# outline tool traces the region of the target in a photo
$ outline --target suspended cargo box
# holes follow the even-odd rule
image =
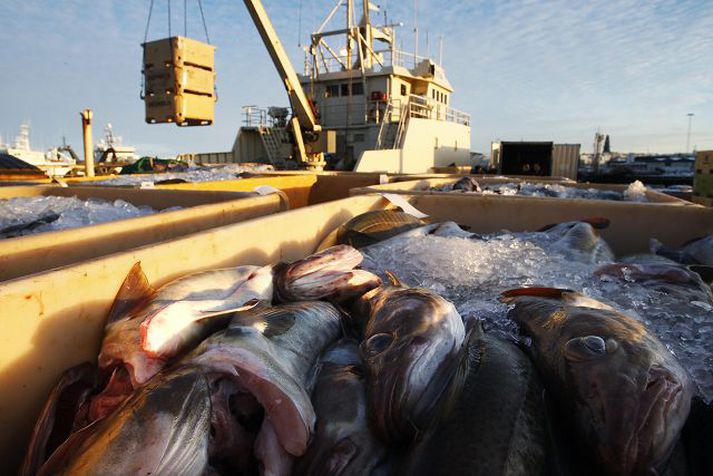
[[[151,124],[160,123],[175,123],[180,126],[209,125],[213,123],[215,98],[214,46],[184,37],[178,36],[144,43],[144,63],[143,67],[144,81],[143,95],[146,108],[146,122]]]

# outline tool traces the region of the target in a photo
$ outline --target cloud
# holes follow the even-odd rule
[[[702,0],[616,0],[543,0],[455,1],[419,0],[420,52],[425,52],[427,31],[433,56],[438,56],[438,37],[444,34],[446,72],[456,88],[453,105],[473,115],[473,149],[488,151],[491,139],[545,139],[589,145],[597,126],[611,135],[615,143],[632,150],[678,151],[685,147],[686,112],[695,112],[693,143],[713,149],[713,34],[713,2]],[[150,126],[143,123],[143,106],[139,99],[141,50],[149,0],[63,0],[4,0],[0,22],[0,61],[5,68],[0,91],[0,132],[15,131],[19,122],[27,117],[33,120],[33,143],[46,146],[61,142],[62,134],[77,147],[81,142],[78,112],[85,107],[94,108],[99,129],[104,122],[112,122],[125,141],[161,149],[167,153],[230,149],[241,120],[242,104],[286,104],[285,92],[242,2],[231,0],[203,1],[212,42],[216,43],[219,99],[214,127],[181,130],[173,126]],[[296,67],[300,70],[304,58],[297,46],[300,29],[299,1],[265,0],[266,7]],[[389,21],[405,21],[398,34],[408,49],[413,36],[413,1],[380,0],[387,9]],[[302,41],[334,4],[333,0],[302,1]],[[167,35],[166,2],[155,2],[149,38]],[[202,25],[195,4],[188,16],[189,34],[202,39]],[[173,33],[183,30],[182,2],[174,2]]]

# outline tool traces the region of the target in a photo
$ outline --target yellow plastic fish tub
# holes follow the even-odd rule
[[[449,195],[460,192],[436,191],[430,189],[434,187],[441,187],[454,184],[459,179],[453,178],[426,178],[419,180],[414,180],[360,188],[355,188],[350,191],[351,195],[358,195],[378,193],[388,193],[418,195]],[[610,184],[568,183],[547,182],[536,179],[519,179],[507,177],[475,177],[478,182],[485,185],[528,182],[533,183],[554,183],[568,187],[582,189],[595,189],[603,191],[623,192],[627,189],[627,185]],[[696,206],[691,203],[679,198],[649,189],[645,193],[648,201],[640,204],[647,205],[651,203],[684,206]],[[600,203],[608,203],[612,200],[599,199],[595,200],[583,199],[567,199],[552,197],[537,197],[516,195],[508,197],[520,200],[534,200],[574,202],[585,201]],[[494,198],[504,198],[499,195],[487,195]],[[475,194],[466,194],[466,195],[474,198]],[[629,204],[638,202],[625,202]]]
[[[537,183],[545,183],[572,184],[577,182],[567,177],[557,176],[540,176],[512,175],[502,176],[504,175],[482,174],[458,173],[433,173],[429,174],[389,174],[390,183],[428,179],[453,179],[457,180],[463,177],[470,176],[478,180],[500,179],[507,178],[509,182],[520,181],[527,181]]]
[[[302,172],[271,172],[261,173],[257,176],[233,180],[189,183],[157,185],[158,189],[189,190],[204,190],[237,191],[243,192],[252,191],[257,187],[267,185],[283,191],[289,198],[292,209],[349,197],[349,189],[377,185],[389,179],[379,174],[339,173],[331,172],[314,173]]]
[[[391,206],[379,195],[364,195],[254,219],[124,251],[54,270],[0,283],[0,434],[0,474],[11,474],[19,465],[36,417],[51,388],[66,368],[97,357],[106,317],[116,293],[131,267],[139,260],[151,284],[159,285],[190,272],[246,264],[262,265],[283,260],[294,260],[311,254],[328,233],[349,219],[364,212]],[[602,233],[617,254],[647,252],[649,237],[673,246],[713,232],[713,209],[701,207],[675,207],[664,204],[554,200],[524,200],[511,197],[481,197],[441,194],[403,197],[437,221],[452,220],[477,232],[536,230],[549,224],[595,216],[605,216],[611,220],[611,226]]]
[[[31,187],[0,187],[0,199],[24,196],[75,196],[81,199],[96,198],[111,201],[120,199],[138,206],[145,205],[158,210],[179,206],[184,209],[78,228],[0,240],[0,281],[11,279],[152,243],[174,238],[199,231],[286,210],[290,207],[288,201],[279,195],[259,196],[255,194],[226,192],[186,191],[75,187],[68,188],[44,186]]]

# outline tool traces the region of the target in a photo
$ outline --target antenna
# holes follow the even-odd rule
[[[414,32],[415,36],[414,53],[414,66],[416,66],[418,56],[419,48],[419,25],[418,10],[419,6],[418,4],[418,0],[414,0]]]
[[[439,45],[439,63],[442,68],[443,65],[443,58],[444,40],[444,36],[440,34]]]

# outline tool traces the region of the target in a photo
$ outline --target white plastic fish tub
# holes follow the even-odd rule
[[[328,233],[349,219],[364,212],[389,207],[389,202],[377,195],[364,195],[259,218],[137,248],[27,277],[0,283],[0,442],[0,474],[10,474],[19,464],[36,417],[51,388],[65,368],[96,358],[106,317],[117,291],[132,265],[139,261],[152,284],[159,285],[189,272],[245,264],[260,265],[301,258],[311,253]],[[403,197],[435,220],[452,220],[477,232],[536,230],[548,224],[596,216],[607,216],[612,225],[602,233],[618,254],[647,251],[649,237],[673,246],[713,232],[713,210],[702,207],[673,207],[668,205],[557,200],[532,200],[504,197],[497,198],[442,194]]]
[[[459,193],[455,192],[431,190],[432,188],[455,184],[459,180],[456,178],[427,178],[418,180],[404,181],[375,186],[355,188],[350,191],[351,195],[357,195],[377,193],[389,193],[419,195],[439,195]],[[556,184],[568,187],[582,189],[595,189],[603,191],[609,191],[622,193],[627,189],[628,185],[610,184],[594,184],[570,182],[543,181],[535,179],[527,179],[504,177],[475,177],[478,182],[485,185],[496,185],[510,183],[521,183],[526,182],[533,183]],[[693,203],[669,195],[648,189],[645,193],[648,202],[641,202],[647,204],[689,205]],[[515,195],[507,197],[518,199],[556,201],[589,201],[603,203],[608,203],[612,200],[599,199],[595,200],[583,199],[568,199],[552,197],[538,197]],[[500,198],[500,195],[490,195],[491,197]]]
[[[94,198],[110,201],[120,199],[138,206],[145,205],[158,210],[179,206],[179,210],[76,228],[0,240],[0,282],[10,279],[161,241],[207,229],[286,210],[290,205],[279,195],[260,196],[254,193],[158,190],[139,190],[81,187],[66,188],[47,186],[34,187],[0,187],[0,199],[16,197],[51,196],[77,197],[84,200]]]

